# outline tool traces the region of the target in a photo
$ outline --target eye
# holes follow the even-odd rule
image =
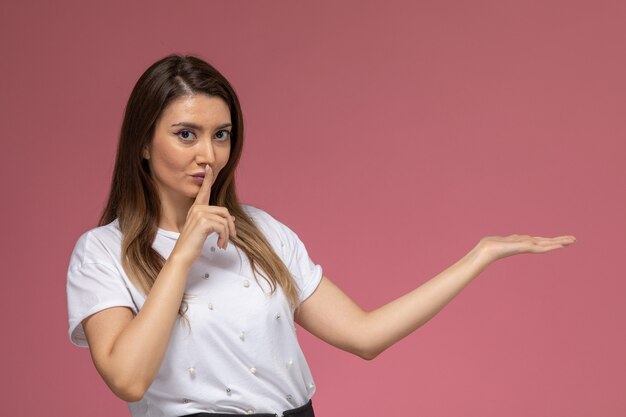
[[[231,132],[227,130],[221,130],[217,132],[216,133],[216,139],[218,139],[218,141],[225,141],[229,139],[231,135]]]
[[[195,135],[192,131],[188,130],[182,130],[178,132],[176,132],[176,135],[184,142],[190,142],[194,140],[195,139]]]

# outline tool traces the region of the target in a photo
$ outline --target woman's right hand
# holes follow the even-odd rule
[[[175,247],[160,272],[139,312],[134,317],[130,308],[121,306],[104,309],[83,320],[83,326],[94,363],[106,383],[117,396],[129,402],[139,401],[153,381],[159,370],[169,343],[173,327],[179,311],[190,266],[198,258],[209,234],[216,231],[219,235],[218,246],[225,249],[230,236],[235,236],[234,220],[225,207],[208,206],[212,182],[212,170],[205,168],[205,179],[188,214]]]
[[[226,249],[230,236],[236,236],[236,231],[234,223],[235,218],[231,216],[227,208],[219,206],[213,206],[209,205],[213,177],[211,168],[206,164],[205,171],[205,177],[199,191],[193,204],[188,211],[185,223],[175,246],[170,256],[174,256],[178,259],[182,259],[189,263],[193,263],[199,256],[209,234],[215,232],[219,235],[217,246],[222,249]]]

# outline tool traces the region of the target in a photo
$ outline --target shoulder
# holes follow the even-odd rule
[[[241,207],[247,215],[249,215],[253,220],[260,219],[264,218],[268,216],[271,217],[266,211],[258,207],[248,204],[240,204]]]
[[[241,207],[245,213],[255,221],[266,221],[269,219],[274,219],[271,215],[264,210],[258,207],[247,204],[241,204]]]
[[[263,232],[266,236],[267,234],[284,236],[282,235],[293,233],[290,228],[274,216],[269,214],[268,212],[260,208],[247,204],[242,204],[241,206],[244,211]]]
[[[83,233],[78,239],[74,248],[71,258],[70,266],[81,266],[86,263],[106,263],[106,260],[118,257],[121,250],[122,234],[116,219],[107,225],[97,227]]]
[[[295,231],[273,215],[262,209],[249,205],[242,205],[242,209],[249,215],[254,222],[261,230],[263,234],[268,240],[270,244],[287,258],[295,252],[303,249],[303,244]]]

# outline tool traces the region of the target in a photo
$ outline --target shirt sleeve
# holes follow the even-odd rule
[[[84,347],[88,346],[81,321],[97,312],[111,307],[122,306],[131,308],[136,315],[137,310],[123,277],[115,266],[107,261],[110,255],[101,243],[87,233],[79,239],[72,254],[67,276],[67,296],[69,323],[69,335],[71,342],[78,346]]]
[[[308,254],[304,244],[300,239],[297,234],[286,226],[282,225],[284,229],[284,233],[287,241],[285,246],[288,251],[287,255],[289,259],[287,266],[298,285],[300,298],[300,303],[306,300],[315,290],[321,281],[323,273],[321,266],[313,261]]]

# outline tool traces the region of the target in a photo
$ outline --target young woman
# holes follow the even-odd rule
[[[316,387],[295,335],[294,321],[322,340],[369,360],[428,321],[493,261],[515,254],[548,252],[575,242],[573,235],[548,238],[523,235],[485,237],[462,259],[413,291],[374,311],[364,311],[322,274],[322,268],[310,259],[304,245],[293,231],[261,209],[239,203],[233,177],[243,149],[243,119],[237,96],[227,80],[209,64],[195,57],[171,55],[153,64],[139,79],[132,92],[125,111],[109,198],[98,227],[80,236],[70,260],[67,285],[70,339],[76,345],[89,347],[96,369],[113,392],[128,403],[133,416],[218,416],[222,414],[314,416],[311,399]]]

